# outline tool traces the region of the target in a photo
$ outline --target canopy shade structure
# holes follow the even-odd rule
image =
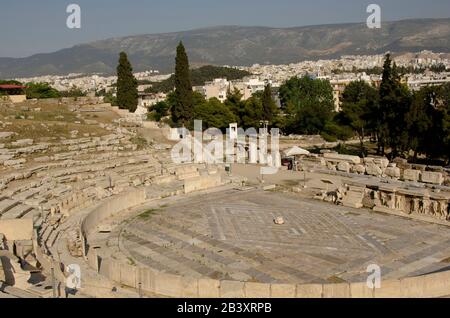
[[[24,89],[27,87],[25,86],[9,84],[0,84],[0,89],[6,90],[17,89]]]
[[[25,86],[13,84],[0,84],[0,95],[4,95],[5,93],[8,95],[24,95],[24,89],[28,88]]]
[[[310,152],[302,148],[295,146],[288,150],[287,150],[284,152],[285,156],[290,156],[305,155],[309,155],[310,153]]]

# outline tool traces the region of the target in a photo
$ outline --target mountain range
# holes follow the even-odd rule
[[[381,54],[388,51],[396,53],[415,52],[423,50],[430,50],[435,52],[450,53],[450,18],[445,19],[416,19],[387,22],[383,22],[381,29],[369,29],[365,23],[356,23],[282,28],[231,26],[220,26],[180,32],[157,34],[149,34],[114,38],[78,45],[51,53],[39,54],[24,58],[0,58],[0,78],[5,78],[50,75],[62,75],[70,73],[95,73],[114,74],[119,52],[124,51],[128,54],[135,71],[157,69],[164,73],[173,72],[175,51],[179,41],[183,41],[193,67],[209,64],[219,65],[285,64],[309,60],[336,58],[345,55]]]

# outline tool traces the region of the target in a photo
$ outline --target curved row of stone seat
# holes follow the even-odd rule
[[[111,179],[111,175],[106,176],[92,180],[92,184],[86,187],[72,187],[69,191],[59,196],[57,200],[53,201],[49,200],[47,205],[44,204],[42,210],[45,215],[42,222],[44,225],[50,222],[51,226],[43,226],[37,235],[41,238],[40,242],[47,252],[57,239],[57,230],[60,223],[75,210],[81,209],[97,202],[102,199],[118,194],[129,186],[137,186],[144,185],[159,184],[159,190],[163,190],[165,187],[160,185],[165,183],[162,178],[171,178],[172,186],[173,189],[177,188],[179,190],[165,190],[164,195],[176,193],[182,190],[182,183],[175,183],[184,178],[199,175],[198,170],[198,165],[192,165],[192,169],[188,164],[181,170],[172,172],[156,168],[150,164],[146,163],[142,164],[130,162],[127,166],[122,166],[115,171],[115,176]],[[190,172],[189,175],[179,173],[185,169]],[[125,178],[125,181],[122,188],[120,180]],[[139,178],[138,182],[133,178]],[[99,186],[102,182],[103,186]],[[197,173],[192,172],[197,170]]]
[[[157,162],[153,160],[150,149],[139,151],[137,145],[133,139],[137,136],[135,131],[119,126],[115,123],[106,124],[93,120],[85,120],[77,113],[75,125],[84,120],[86,125],[98,125],[100,130],[80,134],[77,130],[70,131],[70,138],[60,137],[45,137],[37,139],[20,139],[20,134],[0,132],[0,221],[5,232],[0,249],[5,238],[6,249],[23,250],[21,247],[29,243],[19,241],[33,239],[38,247],[31,248],[40,258],[40,263],[59,267],[55,258],[47,263],[47,256],[51,258],[51,249],[61,235],[60,227],[71,214],[104,198],[119,193],[147,170],[155,175]],[[51,126],[68,126],[63,122],[40,123],[45,129]],[[2,128],[6,129],[14,123],[5,123]],[[17,229],[20,235],[14,235],[13,227]],[[150,175],[142,180],[150,180]]]
[[[6,150],[19,157],[16,163],[0,169],[0,220],[32,218],[36,235],[35,240],[42,257],[49,258],[51,264],[58,264],[54,246],[65,233],[65,229],[61,226],[69,218],[84,208],[97,204],[102,199],[115,196],[131,186],[158,184],[156,194],[161,192],[161,196],[178,194],[183,190],[182,178],[200,175],[195,169],[176,170],[165,147],[156,147],[138,151],[136,146],[131,140],[134,134],[127,134],[126,129],[106,136],[61,140],[50,140],[55,142],[33,144],[32,140],[28,146]],[[75,232],[68,241],[71,246],[80,247],[81,241]]]
[[[53,143],[43,142],[33,145],[33,139],[28,139],[24,140],[32,144],[25,147],[16,148],[14,142],[6,145],[0,143],[0,163],[7,167],[11,167],[15,169],[20,169],[27,160],[23,155],[32,155],[40,153],[55,154],[51,156],[47,155],[34,159],[38,162],[46,162],[56,160],[62,160],[68,157],[74,152],[81,152],[88,153],[106,151],[136,150],[137,146],[131,142],[133,135],[129,133],[127,134],[119,133],[98,137],[89,137],[89,138],[61,140],[57,143]]]
[[[19,172],[10,172],[0,177],[0,185],[1,190],[5,190],[8,184],[13,181],[17,181],[30,178],[35,174],[39,177],[47,177],[45,176],[55,177],[77,173],[103,170],[105,169],[118,167],[118,166],[136,162],[137,160],[148,161],[152,158],[144,156],[151,154],[146,151],[141,151],[139,152],[107,153],[98,155],[93,155],[91,159],[83,160],[69,160],[36,165],[22,170]],[[120,160],[124,157],[130,157],[132,161],[128,163],[128,160]],[[73,154],[73,158],[80,155]],[[50,169],[53,174],[48,174]],[[115,161],[111,160],[119,158],[119,159]],[[100,163],[102,165],[95,166]]]

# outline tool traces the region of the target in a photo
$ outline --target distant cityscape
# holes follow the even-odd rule
[[[255,64],[249,67],[239,66],[226,66],[228,67],[246,71],[253,75],[239,80],[230,81],[224,77],[205,82],[203,86],[193,87],[194,91],[201,92],[206,99],[216,98],[222,102],[226,100],[228,92],[238,89],[242,95],[243,100],[250,98],[255,92],[262,92],[267,84],[271,84],[272,88],[277,89],[289,78],[308,75],[315,78],[329,80],[333,90],[336,112],[340,109],[342,95],[347,85],[353,81],[360,80],[378,87],[381,82],[382,76],[381,72],[385,54],[377,55],[347,55],[337,59],[310,61],[303,61],[298,63],[275,65],[265,65]],[[438,85],[450,82],[450,54],[427,51],[422,51],[417,53],[407,53],[396,56],[394,60],[398,67],[404,70],[403,81],[414,91],[428,85]],[[101,91],[115,95],[116,76],[104,76],[100,74],[89,75],[72,73],[67,75],[52,75],[24,78],[15,78],[18,82],[27,83],[47,83],[59,91],[68,91],[75,88],[79,89],[89,96],[95,96],[96,93]],[[149,107],[164,99],[167,95],[162,92],[156,93],[145,93],[146,89],[152,86],[149,82],[159,82],[167,79],[173,74],[162,74],[157,70],[150,70],[133,74],[141,84],[137,87],[140,94],[139,107]]]

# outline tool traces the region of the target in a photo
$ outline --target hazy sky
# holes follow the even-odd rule
[[[0,57],[21,57],[43,52],[50,52],[77,44],[111,37],[150,33],[170,32],[219,25],[242,25],[283,27],[350,22],[362,22],[367,20],[366,6],[371,3],[378,3],[382,8],[382,20],[396,20],[410,18],[441,18],[450,17],[450,0],[278,0],[108,0],[0,0]],[[67,15],[66,8],[71,2],[81,6],[82,22],[81,29],[67,29],[66,24]]]

